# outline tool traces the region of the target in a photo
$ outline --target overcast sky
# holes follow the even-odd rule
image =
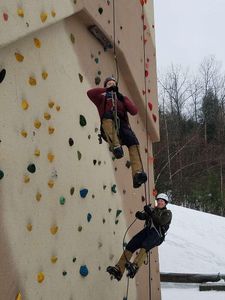
[[[222,62],[224,71],[225,67],[225,0],[154,0],[155,14],[156,45],[158,70],[161,70],[170,65],[171,63],[183,65],[185,67],[190,65],[190,69],[196,69],[205,56],[215,55],[216,59]]]

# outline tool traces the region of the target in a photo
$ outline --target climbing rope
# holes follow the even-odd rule
[[[117,56],[116,49],[116,21],[115,4],[115,0],[113,0],[113,51],[115,63],[116,69],[116,81],[118,85],[119,82],[119,72]]]

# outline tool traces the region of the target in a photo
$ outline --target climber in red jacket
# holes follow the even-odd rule
[[[129,152],[131,165],[133,178],[133,187],[137,188],[147,181],[147,176],[143,169],[139,148],[139,143],[137,138],[130,126],[128,116],[128,112],[132,115],[136,115],[138,111],[137,107],[130,99],[119,92],[116,80],[112,77],[106,77],[104,84],[104,88],[94,88],[88,91],[87,94],[90,99],[96,106],[98,110],[101,121],[101,134],[104,140],[108,142],[111,150],[117,159],[122,158],[124,154],[123,152],[122,145],[127,145]]]

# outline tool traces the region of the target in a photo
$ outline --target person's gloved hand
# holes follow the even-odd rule
[[[149,215],[151,216],[153,208],[152,210],[151,205],[145,205],[144,207],[144,211]]]
[[[145,213],[143,212],[137,211],[135,215],[136,218],[140,220],[145,220],[146,218]]]
[[[118,86],[113,85],[109,87],[105,90],[108,92],[114,91],[112,92],[118,93]]]
[[[124,101],[124,97],[121,93],[117,92],[117,99],[121,101]]]

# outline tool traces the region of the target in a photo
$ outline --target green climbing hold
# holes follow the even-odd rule
[[[107,186],[105,185],[103,185],[103,190],[105,190]]]
[[[101,80],[102,79],[98,76],[96,76],[95,79],[95,84],[98,85],[100,84]]]
[[[95,58],[95,61],[97,65],[99,62],[99,58]]]
[[[85,117],[82,115],[80,115],[80,124],[82,127],[86,126],[87,123]]]
[[[75,38],[73,34],[71,32],[70,37],[70,39],[73,44],[75,43]]]
[[[82,156],[81,152],[79,151],[77,151],[77,154],[78,160],[81,160]]]
[[[34,164],[29,164],[27,168],[27,170],[31,173],[35,173],[36,172],[36,168]]]
[[[4,173],[1,169],[0,172],[0,180],[4,177]]]
[[[65,197],[61,196],[59,200],[60,204],[63,205],[64,205],[66,200]]]
[[[99,69],[98,74],[99,75],[101,75],[101,71]]]
[[[114,184],[111,188],[112,193],[116,193],[117,192],[116,189],[116,184]]]
[[[109,214],[112,210],[110,207],[108,210]]]
[[[106,221],[105,218],[102,219],[103,225]]]
[[[83,82],[83,78],[82,74],[78,73],[79,79],[81,83]]]
[[[62,273],[63,276],[66,276],[67,274],[66,270],[65,272],[64,270]]]
[[[115,220],[115,221],[116,226],[119,222],[119,220]]]
[[[119,208],[116,212],[116,218],[121,214],[122,210],[119,210]]]
[[[74,257],[72,261],[73,261],[74,264],[76,261],[76,257]]]
[[[81,227],[83,226],[79,226],[78,229],[79,232],[81,232],[83,228]]]
[[[95,164],[96,166],[97,160],[94,159],[93,162],[94,166]]]

